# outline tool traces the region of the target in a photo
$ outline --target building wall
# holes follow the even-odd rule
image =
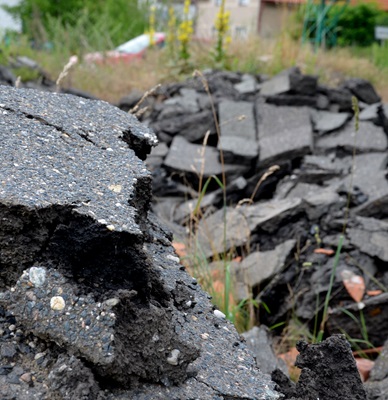
[[[258,32],[258,25],[260,0],[225,0],[225,10],[231,12],[230,21],[231,35],[233,38],[244,37]],[[196,36],[203,38],[210,38],[214,37],[214,25],[219,8],[220,0],[206,0],[197,2],[198,10],[196,28]],[[240,5],[242,3],[245,5]]]
[[[265,37],[274,37],[280,34],[283,28],[285,28],[288,20],[293,12],[296,10],[297,4],[291,4],[268,2],[267,1],[262,3],[262,7],[259,22],[259,32],[260,36]]]

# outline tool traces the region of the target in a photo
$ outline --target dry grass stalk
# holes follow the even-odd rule
[[[68,75],[70,71],[78,62],[78,57],[76,56],[71,56],[68,62],[64,67],[59,76],[56,82],[56,91],[59,92],[61,88],[61,85],[63,81]]]
[[[161,84],[157,84],[157,85],[153,87],[149,90],[144,93],[142,97],[134,107],[127,112],[136,115],[134,116],[139,116],[147,110],[141,109],[140,111],[139,109],[141,105],[147,98],[155,93],[161,86]],[[146,107],[144,108],[146,109],[148,108]],[[141,114],[138,113],[142,112],[141,113]]]
[[[21,80],[21,76],[18,76],[15,82],[15,88],[20,88]]]

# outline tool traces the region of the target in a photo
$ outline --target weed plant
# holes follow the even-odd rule
[[[183,15],[183,19],[179,25],[177,38],[180,46],[179,51],[179,59],[186,61],[190,58],[190,52],[189,47],[192,37],[194,31],[193,28],[193,21],[190,19],[189,14],[190,4],[190,0],[185,0],[184,4]]]

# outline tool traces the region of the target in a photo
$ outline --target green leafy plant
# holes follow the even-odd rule
[[[101,37],[109,36],[110,42],[105,45],[113,44],[114,47],[127,40],[144,32],[148,24],[148,10],[144,7],[139,5],[136,0],[81,0],[54,1],[40,0],[22,0],[17,6],[5,7],[10,13],[21,20],[23,33],[27,35],[35,47],[50,46],[58,46],[62,48],[69,40],[68,36],[74,35],[79,40],[73,42],[70,51],[79,53],[79,49],[85,46],[100,50],[105,50],[112,47],[102,47]],[[62,41],[57,39],[58,32],[62,32],[60,36]]]
[[[221,0],[220,7],[217,14],[215,23],[216,35],[217,35],[215,48],[214,55],[214,59],[216,63],[224,62],[226,59],[226,47],[229,42],[230,44],[230,36],[228,35],[229,31],[230,19],[230,12],[225,10],[225,0]]]
[[[381,15],[381,11],[373,4],[361,3],[356,5],[348,6],[338,20],[338,36],[337,43],[342,46],[356,45],[363,46],[369,46],[375,41],[374,34],[374,26],[375,28],[377,18]],[[335,6],[329,14],[329,18],[335,13],[336,8]]]
[[[179,57],[182,60],[187,61],[190,57],[189,45],[193,34],[193,22],[189,16],[190,4],[190,0],[185,0],[184,5],[183,15],[183,19],[179,25],[177,38],[179,42],[180,46]]]

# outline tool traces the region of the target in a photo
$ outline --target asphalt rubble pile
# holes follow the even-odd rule
[[[352,338],[360,337],[360,329],[340,311],[340,307],[356,314],[359,308],[343,288],[343,273],[363,274],[368,288],[386,291],[387,183],[385,175],[388,121],[374,88],[367,82],[353,78],[337,89],[320,86],[315,77],[302,75],[296,67],[270,80],[265,77],[218,71],[209,72],[182,83],[168,85],[142,104],[148,106],[141,118],[145,124],[107,104],[64,95],[0,87],[1,182],[0,191],[0,396],[5,399],[250,399],[383,399],[388,387],[386,346],[377,360],[368,383],[362,385],[349,344],[338,328],[348,329]],[[188,238],[191,214],[197,202],[198,177],[220,176],[223,168],[220,159],[220,147],[224,151],[228,199],[227,248],[244,260],[232,265],[237,298],[243,299],[252,294],[271,308],[271,314],[260,313],[261,326],[239,336],[234,328],[210,302],[210,298],[179,262],[170,241],[174,239],[183,241]],[[313,346],[299,341],[297,365],[303,371],[296,385],[288,379],[286,366],[275,357],[266,327],[292,317],[311,322],[317,310],[316,300],[326,293],[333,260],[313,249],[336,248],[344,221],[344,209],[351,182],[351,207],[343,250],[334,286],[326,340]],[[225,248],[218,236],[222,229],[222,193],[213,180],[200,204],[204,214],[197,231],[200,251],[210,260]],[[386,293],[373,296],[365,295],[362,302],[370,343],[380,346],[387,337]],[[360,131],[355,136],[351,95],[361,100]],[[42,69],[38,81],[21,86],[55,92],[53,81],[45,83]],[[142,94],[134,91],[117,105],[126,111],[136,105]],[[15,86],[15,76],[4,79],[8,68],[0,70],[0,84]],[[355,173],[351,175],[353,146],[356,146]],[[221,139],[217,135],[214,112],[220,121]],[[94,97],[74,89],[73,93],[86,98]],[[33,69],[29,58],[18,60]]]
[[[352,340],[367,341],[370,346],[382,347],[388,338],[388,192],[387,169],[388,105],[383,104],[375,89],[368,81],[353,78],[346,80],[337,89],[320,85],[316,76],[303,75],[296,66],[272,78],[222,71],[208,71],[180,83],[165,85],[154,97],[149,99],[143,121],[154,130],[160,142],[146,162],[153,174],[153,210],[174,233],[176,241],[189,245],[194,240],[198,254],[209,261],[212,269],[223,269],[215,260],[226,252],[233,258],[241,255],[242,261],[231,261],[237,303],[251,296],[269,309],[270,313],[260,306],[256,319],[264,326],[282,326],[274,330],[278,335],[291,319],[306,323],[313,332],[315,320],[320,320],[334,262],[334,255],[343,232],[344,240],[334,281],[326,330],[326,336],[344,333]],[[372,371],[366,386],[369,399],[385,399],[387,394],[388,374]],[[225,230],[223,195],[219,184],[212,178],[200,203],[202,217],[199,222],[192,217],[198,205],[198,185],[214,175],[221,179],[223,169],[226,176],[227,205]],[[360,275],[365,281],[365,289],[357,302],[348,294],[343,281],[357,280]],[[132,94],[120,101],[119,106],[125,109],[132,108],[139,96]],[[357,99],[360,111],[356,125],[352,97]],[[341,395],[332,397],[323,390],[320,398],[348,398]],[[385,357],[379,359],[388,372]],[[349,398],[361,398],[352,393]],[[221,159],[221,148],[223,152],[224,166]]]

